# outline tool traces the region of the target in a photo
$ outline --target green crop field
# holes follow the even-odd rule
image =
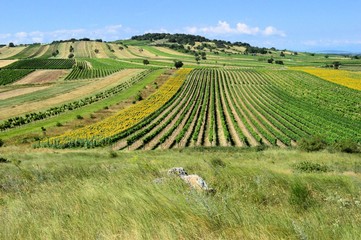
[[[70,59],[28,59],[24,60],[20,60],[11,64],[5,67],[8,69],[70,69],[75,63],[75,61]]]
[[[4,70],[0,70],[0,85],[5,85],[10,84],[22,78],[30,73],[35,70],[21,69],[15,69],[17,70],[11,69],[2,69]]]

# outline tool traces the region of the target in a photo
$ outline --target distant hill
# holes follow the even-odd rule
[[[156,33],[148,33],[131,37],[131,40],[145,41],[149,41],[152,45],[164,46],[172,48],[176,50],[181,50],[188,48],[183,45],[194,47],[199,50],[203,50],[204,48],[211,49],[229,49],[233,47],[243,47],[245,53],[260,53],[264,54],[268,52],[269,49],[262,47],[251,46],[249,43],[239,42],[233,42],[223,40],[219,40],[215,39],[211,40],[202,36],[197,35],[185,34]],[[272,48],[273,51],[277,49]],[[187,49],[190,50],[190,48]]]

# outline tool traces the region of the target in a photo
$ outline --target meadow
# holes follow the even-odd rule
[[[317,153],[308,153],[291,150],[271,149],[260,152],[255,149],[229,148],[190,148],[181,150],[121,152],[115,152],[109,149],[85,150],[29,150],[17,147],[1,148],[0,201],[0,239],[55,239],[59,238],[76,239],[172,239],[177,238],[192,239],[357,239],[361,237],[360,226],[361,222],[360,174],[361,170],[360,155],[321,152]],[[178,178],[167,176],[166,171],[173,166],[182,166],[190,173],[198,174],[204,178],[210,187],[217,191],[213,196],[190,189],[188,185]]]

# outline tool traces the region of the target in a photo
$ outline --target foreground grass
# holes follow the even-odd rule
[[[22,149],[17,147],[0,148],[0,156],[13,162],[9,163],[0,163],[0,239],[198,239],[360,239],[361,209],[360,199],[361,187],[361,168],[360,155],[332,154],[326,152],[316,153],[302,153],[295,150],[284,150],[274,149],[258,152],[251,149],[193,149],[165,151],[113,152],[107,149],[62,151]],[[218,192],[212,196],[193,191],[179,179],[167,177],[165,171],[173,166],[183,166],[190,173],[198,173]],[[327,167],[328,171],[308,173],[295,171],[295,164],[304,161],[321,164]],[[158,178],[164,178],[160,184],[153,181]]]

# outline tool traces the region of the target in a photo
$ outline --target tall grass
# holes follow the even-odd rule
[[[354,164],[359,164],[360,155],[355,155],[320,153],[302,153],[297,151],[279,150],[268,150],[261,152],[232,148],[220,150],[216,149],[188,149],[180,151],[124,152],[113,153],[106,149],[81,151],[24,150],[12,147],[0,149],[0,155],[13,163],[0,163],[0,239],[359,239],[361,235],[360,173]],[[199,174],[217,191],[215,195],[209,195],[192,190],[178,178],[167,177],[166,170],[175,166],[182,166],[190,173]],[[301,173],[293,168],[299,161],[319,162],[328,165],[332,172],[324,173]]]

